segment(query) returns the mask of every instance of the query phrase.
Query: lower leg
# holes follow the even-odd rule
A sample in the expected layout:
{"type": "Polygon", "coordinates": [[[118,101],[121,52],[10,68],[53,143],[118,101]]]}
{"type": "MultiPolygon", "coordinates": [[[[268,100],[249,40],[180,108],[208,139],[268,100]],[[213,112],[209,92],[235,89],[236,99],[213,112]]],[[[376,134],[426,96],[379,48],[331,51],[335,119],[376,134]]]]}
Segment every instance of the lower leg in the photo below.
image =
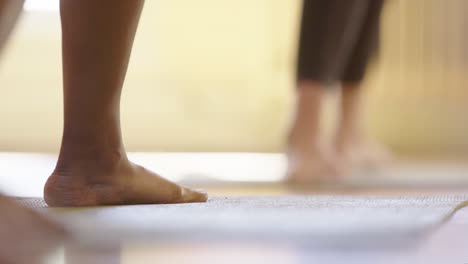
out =
{"type": "Polygon", "coordinates": [[[299,148],[305,145],[316,146],[320,144],[320,124],[321,110],[323,98],[323,90],[325,89],[325,85],[319,82],[307,81],[299,81],[296,95],[295,108],[292,125],[288,137],[288,147],[294,149],[299,148]]]}
{"type": "Polygon", "coordinates": [[[341,100],[340,118],[339,119],[337,132],[336,139],[336,146],[339,151],[343,150],[349,143],[358,139],[364,136],[365,131],[364,130],[362,110],[362,94],[361,83],[353,83],[351,84],[344,84],[342,89],[341,100]]]}
{"type": "Polygon", "coordinates": [[[130,162],[127,158],[120,131],[120,97],[135,33],[143,4],[143,0],[100,0],[61,0],[62,35],[63,47],[64,103],[64,127],[62,143],[58,162],[55,170],[46,183],[44,197],[48,204],[54,206],[77,206],[119,204],[199,202],[206,201],[207,194],[182,187],[163,178],[156,174],[130,162]]]}
{"type": "Polygon", "coordinates": [[[0,52],[8,39],[12,30],[14,29],[14,27],[23,8],[24,0],[0,0],[0,52]]]}
{"type": "Polygon", "coordinates": [[[366,130],[363,109],[363,90],[359,81],[354,83],[347,83],[343,84],[340,117],[335,142],[336,153],[340,156],[341,160],[350,165],[367,166],[375,166],[382,162],[388,158],[388,153],[383,147],[372,141],[366,130]]]}
{"type": "Polygon", "coordinates": [[[288,157],[288,174],[287,176],[289,181],[306,182],[314,182],[329,176],[335,176],[339,173],[338,169],[332,161],[331,157],[332,153],[327,153],[320,135],[320,124],[321,108],[323,100],[323,93],[326,88],[324,83],[313,81],[299,81],[297,90],[294,116],[293,121],[288,137],[287,155],[288,157]]]}

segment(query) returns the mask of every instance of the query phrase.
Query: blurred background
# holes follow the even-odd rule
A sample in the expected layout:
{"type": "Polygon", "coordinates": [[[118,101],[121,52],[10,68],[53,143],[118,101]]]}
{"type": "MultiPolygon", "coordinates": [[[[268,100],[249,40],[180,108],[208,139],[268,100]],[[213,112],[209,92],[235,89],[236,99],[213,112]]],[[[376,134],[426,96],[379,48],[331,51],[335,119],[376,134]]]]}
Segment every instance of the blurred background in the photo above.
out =
{"type": "MultiPolygon", "coordinates": [[[[129,151],[262,152],[281,152],[292,104],[296,43],[301,0],[239,0],[235,1],[203,0],[193,1],[177,0],[147,1],[135,43],[123,96],[122,114],[125,143],[129,151]]],[[[468,78],[466,74],[468,54],[467,21],[464,16],[468,3],[464,0],[393,0],[387,2],[384,13],[382,47],[379,60],[371,66],[367,82],[367,117],[371,134],[399,154],[457,156],[468,153],[468,78]]],[[[28,0],[24,13],[3,55],[0,67],[0,125],[0,151],[58,152],[62,129],[61,53],[58,0],[28,0]]],[[[338,92],[331,92],[324,121],[328,129],[334,124],[333,105],[338,92]]]]}

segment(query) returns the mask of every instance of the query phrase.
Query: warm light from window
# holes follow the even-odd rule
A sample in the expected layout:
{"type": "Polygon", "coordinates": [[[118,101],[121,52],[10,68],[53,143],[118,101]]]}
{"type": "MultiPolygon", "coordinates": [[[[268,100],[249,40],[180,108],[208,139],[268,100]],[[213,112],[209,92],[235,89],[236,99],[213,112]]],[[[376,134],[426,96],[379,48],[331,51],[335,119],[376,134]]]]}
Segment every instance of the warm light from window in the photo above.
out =
{"type": "Polygon", "coordinates": [[[27,11],[58,11],[59,9],[59,0],[26,0],[25,4],[24,5],[24,9],[27,11]]]}

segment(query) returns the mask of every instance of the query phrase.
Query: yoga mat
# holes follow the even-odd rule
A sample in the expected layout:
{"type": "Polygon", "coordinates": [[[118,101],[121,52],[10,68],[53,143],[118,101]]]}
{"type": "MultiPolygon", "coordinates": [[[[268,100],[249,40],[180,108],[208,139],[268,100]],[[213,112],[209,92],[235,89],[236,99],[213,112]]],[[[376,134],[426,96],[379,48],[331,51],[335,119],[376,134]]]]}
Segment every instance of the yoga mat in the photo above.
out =
{"type": "Polygon", "coordinates": [[[37,209],[46,213],[65,224],[73,232],[75,239],[82,241],[108,242],[149,240],[156,241],[189,240],[232,240],[245,239],[254,240],[303,241],[309,244],[354,246],[358,245],[395,244],[402,245],[416,240],[429,233],[457,210],[465,205],[468,199],[468,195],[410,196],[333,196],[313,195],[305,196],[287,195],[289,196],[221,197],[213,197],[206,203],[159,205],[141,205],[74,208],[48,208],[41,199],[18,199],[23,205],[37,209]]]}

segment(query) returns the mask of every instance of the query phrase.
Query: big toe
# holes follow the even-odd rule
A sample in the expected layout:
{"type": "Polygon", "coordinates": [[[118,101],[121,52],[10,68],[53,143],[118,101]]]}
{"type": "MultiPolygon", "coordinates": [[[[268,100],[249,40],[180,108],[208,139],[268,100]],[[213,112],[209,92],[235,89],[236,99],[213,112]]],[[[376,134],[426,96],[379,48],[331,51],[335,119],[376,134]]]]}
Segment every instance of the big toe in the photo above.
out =
{"type": "Polygon", "coordinates": [[[206,202],[208,199],[208,195],[205,191],[198,189],[193,189],[185,187],[183,187],[182,200],[183,203],[189,203],[202,202],[206,202]]]}

